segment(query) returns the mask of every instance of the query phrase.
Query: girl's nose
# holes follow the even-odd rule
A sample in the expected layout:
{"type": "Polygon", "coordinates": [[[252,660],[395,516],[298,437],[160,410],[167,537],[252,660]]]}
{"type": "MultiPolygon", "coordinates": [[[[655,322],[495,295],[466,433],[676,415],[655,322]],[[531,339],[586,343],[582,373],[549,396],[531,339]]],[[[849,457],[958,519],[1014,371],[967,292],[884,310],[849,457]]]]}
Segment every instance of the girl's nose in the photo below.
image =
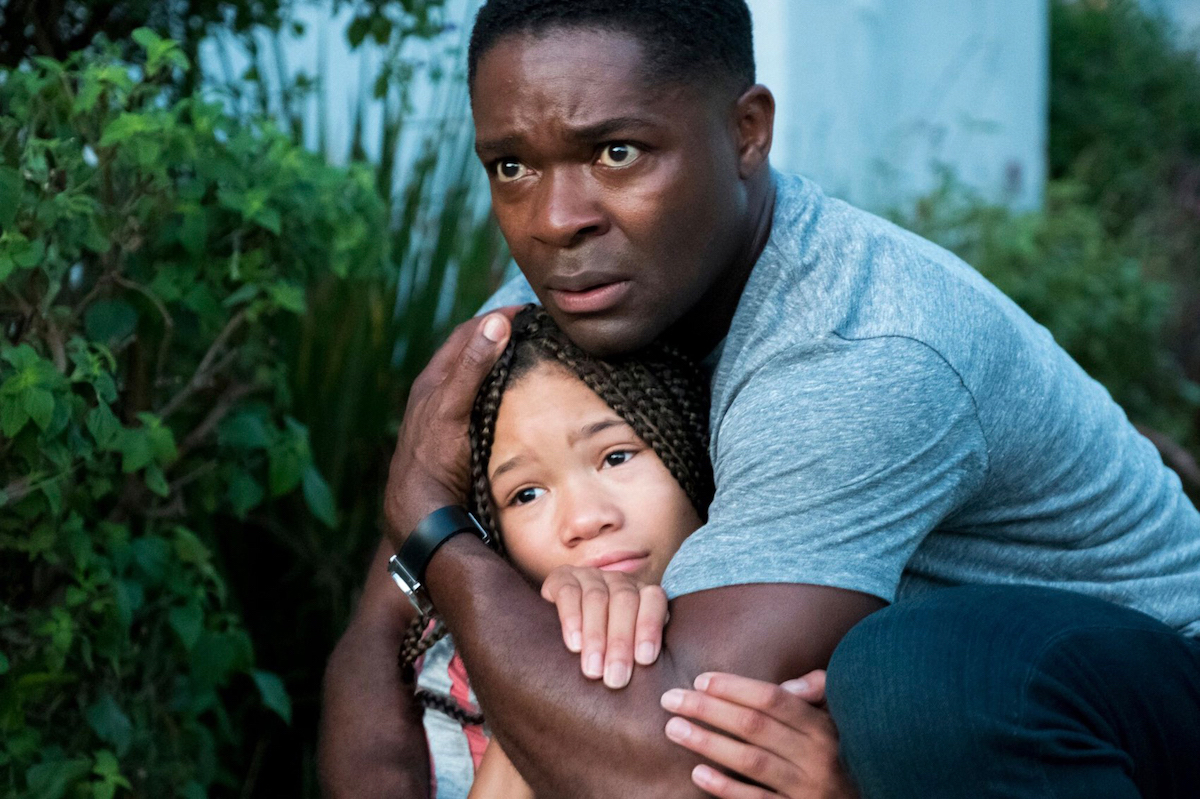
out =
{"type": "Polygon", "coordinates": [[[567,491],[560,491],[560,533],[562,541],[566,546],[573,546],[596,537],[606,532],[618,529],[623,525],[623,514],[617,502],[602,489],[594,486],[579,486],[567,491]]]}

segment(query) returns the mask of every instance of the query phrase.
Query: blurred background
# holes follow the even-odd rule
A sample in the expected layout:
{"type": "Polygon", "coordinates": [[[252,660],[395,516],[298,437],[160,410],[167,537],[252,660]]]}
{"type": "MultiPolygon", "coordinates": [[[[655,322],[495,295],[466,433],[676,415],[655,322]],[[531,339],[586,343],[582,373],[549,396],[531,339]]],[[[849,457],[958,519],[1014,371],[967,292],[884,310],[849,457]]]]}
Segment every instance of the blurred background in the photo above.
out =
{"type": "MultiPolygon", "coordinates": [[[[453,324],[470,315],[498,284],[510,261],[489,215],[483,170],[474,162],[463,53],[474,0],[0,0],[0,596],[0,795],[28,797],[316,797],[316,728],[323,663],[346,621],[375,543],[387,460],[409,383],[453,324]]],[[[760,76],[780,101],[773,161],[957,251],[1028,310],[1115,396],[1196,497],[1200,479],[1200,87],[1200,0],[754,0],[760,76]]]]}

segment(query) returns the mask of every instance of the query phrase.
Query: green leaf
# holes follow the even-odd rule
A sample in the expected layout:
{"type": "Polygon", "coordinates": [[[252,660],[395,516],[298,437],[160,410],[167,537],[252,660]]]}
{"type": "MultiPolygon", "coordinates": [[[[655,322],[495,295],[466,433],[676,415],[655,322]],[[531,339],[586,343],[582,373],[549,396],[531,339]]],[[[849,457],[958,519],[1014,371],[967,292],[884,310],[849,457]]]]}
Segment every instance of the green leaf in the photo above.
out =
{"type": "Polygon", "coordinates": [[[0,675],[7,673],[10,669],[10,663],[6,655],[0,650],[0,675]]]}
{"type": "Polygon", "coordinates": [[[0,167],[0,231],[12,227],[18,212],[22,206],[21,200],[24,181],[19,172],[11,167],[0,167]]]}
{"type": "Polygon", "coordinates": [[[243,470],[238,470],[231,479],[227,493],[227,498],[234,514],[243,519],[248,512],[259,505],[264,500],[264,491],[257,481],[248,473],[243,470]]]}
{"type": "Polygon", "coordinates": [[[222,303],[225,307],[232,307],[255,298],[260,293],[260,287],[256,284],[246,284],[228,296],[222,303]]]}
{"type": "Polygon", "coordinates": [[[53,417],[55,405],[53,394],[45,389],[37,388],[30,388],[24,392],[23,399],[24,409],[31,419],[44,431],[48,428],[53,417]]]}
{"type": "Polygon", "coordinates": [[[202,607],[194,602],[187,605],[172,608],[168,615],[169,624],[179,638],[182,645],[189,652],[193,649],[203,631],[204,625],[204,617],[202,607]]]}
{"type": "Polygon", "coordinates": [[[149,117],[144,114],[130,113],[123,113],[107,125],[99,143],[101,147],[107,147],[124,142],[135,136],[152,131],[155,127],[149,117]]]}
{"type": "Polygon", "coordinates": [[[131,547],[135,562],[144,575],[152,582],[159,582],[165,577],[170,559],[170,547],[167,541],[157,536],[149,535],[137,539],[132,543],[131,547]]]}
{"type": "Polygon", "coordinates": [[[147,50],[163,41],[162,37],[150,28],[144,27],[139,27],[132,32],[131,37],[135,43],[144,49],[147,50]]]}
{"type": "Polygon", "coordinates": [[[298,314],[304,313],[306,306],[304,289],[302,286],[282,281],[278,281],[270,286],[268,291],[271,299],[283,309],[298,314]]]}
{"type": "Polygon", "coordinates": [[[42,265],[46,249],[44,241],[38,239],[28,243],[27,245],[19,249],[14,248],[11,256],[15,264],[20,267],[27,268],[31,268],[42,265]]]}
{"type": "Polygon", "coordinates": [[[89,338],[106,343],[123,340],[135,331],[138,320],[138,314],[135,308],[122,299],[96,301],[88,309],[85,315],[85,330],[89,338]]]}
{"type": "Polygon", "coordinates": [[[280,496],[293,490],[301,481],[305,465],[293,445],[288,443],[271,448],[269,452],[269,482],[271,496],[280,496]]]}
{"type": "Polygon", "coordinates": [[[170,493],[170,488],[163,471],[159,465],[152,464],[145,469],[144,481],[148,489],[160,497],[167,497],[170,493]]]}
{"type": "Polygon", "coordinates": [[[103,450],[107,450],[115,445],[118,436],[122,429],[120,422],[107,404],[101,403],[90,411],[85,418],[86,427],[98,446],[103,450]]]}
{"type": "Polygon", "coordinates": [[[328,527],[335,528],[337,523],[337,517],[334,499],[330,488],[316,467],[310,464],[305,470],[303,476],[303,493],[307,506],[314,515],[328,527]]]}
{"type": "Polygon", "coordinates": [[[154,453],[148,432],[145,428],[126,428],[121,431],[116,448],[123,454],[122,471],[128,474],[144,468],[154,460],[154,453]]]}
{"type": "Polygon", "coordinates": [[[123,755],[128,749],[132,740],[133,724],[112,696],[106,692],[85,713],[89,725],[103,741],[114,746],[118,755],[123,755]]]}
{"type": "Polygon", "coordinates": [[[290,724],[292,712],[291,701],[282,680],[274,673],[256,669],[250,673],[258,688],[264,705],[279,715],[286,723],[290,724]]]}
{"type": "Polygon", "coordinates": [[[11,439],[15,437],[29,420],[29,415],[19,397],[0,396],[0,430],[7,438],[11,439]]]}
{"type": "Polygon", "coordinates": [[[220,424],[218,431],[218,442],[222,445],[244,450],[265,449],[269,446],[271,439],[265,422],[261,413],[249,410],[239,412],[229,417],[220,424]]]}
{"type": "Polygon", "coordinates": [[[126,629],[130,628],[134,616],[144,603],[145,595],[144,590],[139,583],[126,580],[119,580],[115,585],[115,595],[118,617],[126,629]]]}
{"type": "Polygon", "coordinates": [[[28,799],[62,799],[77,782],[88,775],[91,770],[91,760],[87,758],[49,761],[31,767],[25,772],[29,791],[28,799]]]}
{"type": "Polygon", "coordinates": [[[273,207],[266,206],[261,208],[254,213],[252,219],[262,227],[278,236],[281,232],[282,219],[279,210],[273,207]]]}

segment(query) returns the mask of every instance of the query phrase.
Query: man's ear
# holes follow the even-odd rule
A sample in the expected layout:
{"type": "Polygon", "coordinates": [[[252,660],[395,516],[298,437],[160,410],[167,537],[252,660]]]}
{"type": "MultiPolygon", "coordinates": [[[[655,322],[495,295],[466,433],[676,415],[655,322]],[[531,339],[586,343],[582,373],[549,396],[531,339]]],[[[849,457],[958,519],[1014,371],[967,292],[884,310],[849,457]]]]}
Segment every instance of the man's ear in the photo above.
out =
{"type": "Polygon", "coordinates": [[[766,87],[756,84],[744,92],[737,101],[734,111],[738,140],[739,172],[741,178],[746,179],[757,173],[767,162],[773,139],[773,130],[775,111],[775,102],[772,94],[766,87]]]}

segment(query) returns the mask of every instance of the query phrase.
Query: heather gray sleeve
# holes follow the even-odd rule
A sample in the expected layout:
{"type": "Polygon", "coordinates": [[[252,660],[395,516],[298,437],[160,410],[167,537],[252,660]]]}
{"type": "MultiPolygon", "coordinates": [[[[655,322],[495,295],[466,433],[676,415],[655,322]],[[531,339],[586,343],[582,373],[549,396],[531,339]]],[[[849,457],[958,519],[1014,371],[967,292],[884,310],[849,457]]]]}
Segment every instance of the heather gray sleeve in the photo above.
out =
{"type": "Polygon", "coordinates": [[[751,374],[729,399],[716,398],[712,450],[717,488],[708,523],[687,539],[667,570],[663,583],[670,597],[737,583],[807,583],[856,590],[893,601],[903,568],[923,538],[979,487],[987,468],[987,451],[973,400],[956,373],[932,348],[907,338],[888,337],[854,341],[833,339],[802,351],[784,351],[751,374]]]}

